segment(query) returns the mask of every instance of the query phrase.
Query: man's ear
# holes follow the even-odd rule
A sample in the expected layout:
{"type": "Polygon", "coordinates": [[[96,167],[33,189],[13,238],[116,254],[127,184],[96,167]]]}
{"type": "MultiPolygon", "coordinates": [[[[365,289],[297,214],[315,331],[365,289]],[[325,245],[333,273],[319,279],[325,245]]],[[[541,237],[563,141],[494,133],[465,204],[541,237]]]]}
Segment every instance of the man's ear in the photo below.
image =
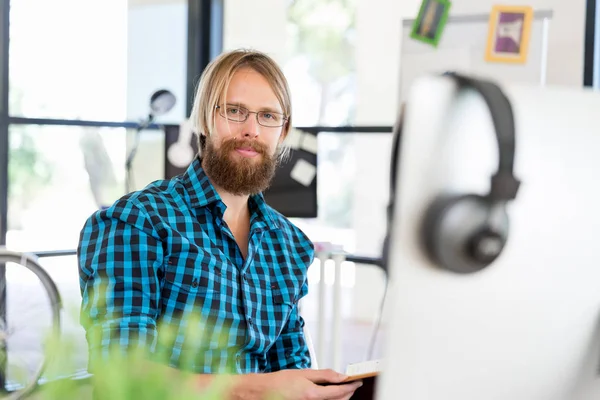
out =
{"type": "Polygon", "coordinates": [[[290,126],[289,122],[286,121],[286,122],[282,129],[282,133],[280,136],[279,141],[280,145],[286,139],[288,135],[290,130],[290,126]]]}

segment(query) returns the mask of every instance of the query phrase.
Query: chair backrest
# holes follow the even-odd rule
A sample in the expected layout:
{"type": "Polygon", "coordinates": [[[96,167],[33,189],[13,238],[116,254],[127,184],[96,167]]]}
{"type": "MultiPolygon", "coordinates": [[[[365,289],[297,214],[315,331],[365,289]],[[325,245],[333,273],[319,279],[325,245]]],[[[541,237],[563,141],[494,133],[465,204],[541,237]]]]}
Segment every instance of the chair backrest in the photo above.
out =
{"type": "Polygon", "coordinates": [[[305,324],[303,331],[305,339],[305,341],[309,350],[309,352],[311,360],[311,368],[314,369],[318,369],[317,355],[314,346],[309,330],[305,324]]]}

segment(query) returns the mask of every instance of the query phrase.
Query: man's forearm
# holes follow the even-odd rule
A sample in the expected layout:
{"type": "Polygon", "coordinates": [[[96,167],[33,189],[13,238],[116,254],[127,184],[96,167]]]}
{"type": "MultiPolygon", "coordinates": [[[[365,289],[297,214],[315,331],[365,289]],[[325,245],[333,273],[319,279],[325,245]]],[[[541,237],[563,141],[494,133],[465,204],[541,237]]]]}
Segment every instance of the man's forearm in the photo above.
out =
{"type": "Polygon", "coordinates": [[[267,374],[261,374],[251,373],[253,374],[237,375],[231,376],[231,385],[228,394],[229,395],[228,400],[262,400],[266,398],[271,388],[270,389],[267,383],[267,374]]]}
{"type": "MultiPolygon", "coordinates": [[[[143,370],[142,375],[143,379],[150,379],[154,376],[158,376],[162,377],[161,381],[168,385],[178,389],[180,384],[185,384],[191,391],[200,393],[210,392],[225,400],[264,400],[269,390],[268,383],[267,374],[201,374],[184,371],[152,360],[144,360],[140,366],[139,363],[135,369],[139,371],[139,366],[143,370]]],[[[97,378],[101,378],[95,384],[112,384],[101,377],[102,372],[95,374],[97,378]]]]}
{"type": "Polygon", "coordinates": [[[262,400],[268,398],[267,395],[270,391],[268,383],[267,374],[262,374],[250,373],[252,374],[230,375],[222,375],[202,374],[196,375],[195,379],[201,391],[210,390],[214,393],[218,393],[223,399],[230,400],[262,400]]]}
{"type": "Polygon", "coordinates": [[[96,382],[104,387],[95,388],[101,391],[103,388],[107,390],[105,398],[109,398],[115,382],[109,379],[142,379],[142,381],[132,383],[141,385],[140,389],[147,388],[147,384],[159,385],[162,389],[175,393],[196,393],[200,396],[207,395],[226,400],[266,400],[275,395],[285,399],[312,398],[318,399],[347,398],[357,389],[360,382],[342,384],[346,377],[332,370],[293,369],[267,373],[233,374],[198,374],[181,370],[153,361],[145,360],[143,365],[138,364],[132,369],[125,370],[123,374],[110,373],[104,378],[95,374],[95,378],[101,378],[96,382]],[[334,385],[319,385],[323,383],[330,383],[334,385]],[[128,376],[127,372],[134,373],[128,376]]]}
{"type": "Polygon", "coordinates": [[[165,367],[170,369],[169,373],[174,374],[186,374],[193,383],[193,386],[201,392],[209,390],[214,391],[227,400],[261,400],[265,398],[269,390],[267,383],[266,374],[255,374],[257,373],[235,375],[229,374],[190,374],[171,367],[165,367]]]}

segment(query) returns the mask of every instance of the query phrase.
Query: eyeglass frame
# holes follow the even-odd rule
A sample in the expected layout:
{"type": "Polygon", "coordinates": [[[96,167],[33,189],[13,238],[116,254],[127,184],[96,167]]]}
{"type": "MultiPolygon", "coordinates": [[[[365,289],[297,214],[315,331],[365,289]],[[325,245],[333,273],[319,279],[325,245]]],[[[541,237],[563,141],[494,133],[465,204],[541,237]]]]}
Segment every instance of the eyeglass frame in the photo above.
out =
{"type": "MultiPolygon", "coordinates": [[[[282,113],[277,112],[273,111],[264,110],[258,111],[251,111],[245,107],[238,105],[225,103],[224,105],[232,105],[245,110],[249,113],[248,114],[245,119],[241,121],[233,120],[222,114],[221,111],[218,111],[219,115],[229,121],[237,123],[245,123],[248,119],[250,114],[254,113],[256,116],[256,120],[259,125],[264,127],[271,128],[277,128],[285,126],[286,122],[288,121],[289,117],[282,113]],[[281,115],[283,117],[281,125],[273,126],[269,126],[261,124],[258,117],[259,113],[264,113],[268,113],[281,115]]],[[[214,109],[223,110],[223,107],[220,105],[216,105],[214,109]]]]}

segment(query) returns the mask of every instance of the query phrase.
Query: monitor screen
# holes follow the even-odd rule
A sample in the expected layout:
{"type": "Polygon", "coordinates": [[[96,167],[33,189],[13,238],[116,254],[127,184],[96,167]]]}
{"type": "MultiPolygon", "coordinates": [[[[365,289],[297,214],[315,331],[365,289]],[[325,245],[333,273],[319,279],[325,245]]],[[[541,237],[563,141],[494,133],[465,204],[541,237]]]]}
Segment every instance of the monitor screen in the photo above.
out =
{"type": "MultiPolygon", "coordinates": [[[[276,210],[288,218],[316,218],[318,209],[317,202],[317,136],[313,133],[292,129],[288,135],[287,142],[290,149],[290,154],[283,163],[279,165],[270,187],[263,194],[267,203],[276,210]]],[[[169,156],[169,149],[176,144],[180,146],[179,140],[182,139],[193,151],[193,155],[198,153],[197,136],[188,134],[180,135],[181,129],[180,125],[164,125],[165,137],[165,178],[169,179],[184,172],[189,164],[188,160],[181,161],[169,156]]]]}

